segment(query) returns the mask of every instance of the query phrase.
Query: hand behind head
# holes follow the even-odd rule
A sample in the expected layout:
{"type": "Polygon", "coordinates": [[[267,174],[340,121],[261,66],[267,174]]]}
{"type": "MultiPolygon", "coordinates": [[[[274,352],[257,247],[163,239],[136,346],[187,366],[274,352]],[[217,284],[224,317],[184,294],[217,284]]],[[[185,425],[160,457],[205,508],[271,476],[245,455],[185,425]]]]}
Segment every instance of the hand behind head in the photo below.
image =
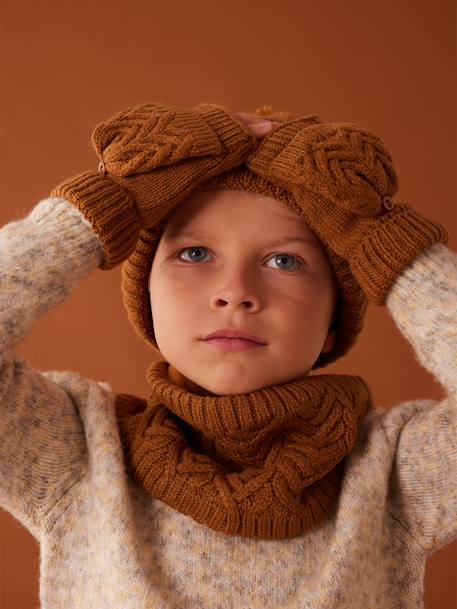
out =
{"type": "Polygon", "coordinates": [[[237,113],[234,113],[234,117],[241,121],[252,133],[252,134],[260,139],[274,131],[281,123],[273,121],[267,120],[257,115],[253,115],[246,112],[241,112],[237,113]]]}

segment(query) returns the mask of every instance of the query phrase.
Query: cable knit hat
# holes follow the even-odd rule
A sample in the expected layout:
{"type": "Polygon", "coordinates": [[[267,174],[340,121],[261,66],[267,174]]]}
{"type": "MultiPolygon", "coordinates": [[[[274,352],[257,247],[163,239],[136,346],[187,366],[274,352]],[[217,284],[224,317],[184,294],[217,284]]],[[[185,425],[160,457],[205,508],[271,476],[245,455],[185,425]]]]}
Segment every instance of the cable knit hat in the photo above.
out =
{"type": "MultiPolygon", "coordinates": [[[[171,215],[170,213],[158,224],[152,228],[141,230],[136,247],[122,266],[122,298],[129,319],[138,335],[144,339],[149,345],[159,350],[154,333],[149,290],[149,278],[154,256],[164,228],[171,215]]],[[[347,353],[354,344],[362,328],[368,301],[363,291],[351,273],[348,263],[329,248],[321,241],[328,258],[339,291],[339,295],[334,315],[333,328],[336,332],[336,340],[332,351],[320,354],[312,369],[322,368],[347,353]]],[[[290,192],[267,181],[251,171],[244,164],[213,177],[196,187],[190,196],[202,191],[222,189],[241,190],[267,195],[283,203],[300,215],[300,206],[290,192]]],[[[290,113],[272,110],[271,105],[256,109],[256,114],[273,121],[284,122],[294,118],[290,113]]],[[[321,123],[318,116],[312,115],[306,117],[311,124],[321,123]]]]}

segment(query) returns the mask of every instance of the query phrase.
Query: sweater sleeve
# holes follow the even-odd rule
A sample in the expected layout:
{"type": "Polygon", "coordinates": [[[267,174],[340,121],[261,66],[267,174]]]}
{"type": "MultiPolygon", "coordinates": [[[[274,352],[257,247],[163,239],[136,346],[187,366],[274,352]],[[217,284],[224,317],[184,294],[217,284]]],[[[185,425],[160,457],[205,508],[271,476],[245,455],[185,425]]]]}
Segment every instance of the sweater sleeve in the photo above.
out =
{"type": "Polygon", "coordinates": [[[37,537],[48,513],[74,482],[82,475],[87,453],[84,431],[73,392],[51,379],[53,374],[35,370],[23,359],[15,357],[15,349],[37,321],[49,310],[65,300],[76,285],[92,271],[100,267],[103,256],[103,248],[91,225],[77,209],[63,198],[51,197],[40,201],[25,218],[7,223],[0,230],[0,506],[9,511],[37,537]]]}
{"type": "Polygon", "coordinates": [[[399,277],[389,292],[386,303],[398,328],[413,347],[415,355],[420,364],[430,372],[443,387],[445,396],[441,401],[419,401],[408,403],[404,413],[405,417],[398,441],[391,481],[394,495],[394,510],[398,519],[428,555],[457,538],[457,254],[440,242],[425,250],[399,277]]]}

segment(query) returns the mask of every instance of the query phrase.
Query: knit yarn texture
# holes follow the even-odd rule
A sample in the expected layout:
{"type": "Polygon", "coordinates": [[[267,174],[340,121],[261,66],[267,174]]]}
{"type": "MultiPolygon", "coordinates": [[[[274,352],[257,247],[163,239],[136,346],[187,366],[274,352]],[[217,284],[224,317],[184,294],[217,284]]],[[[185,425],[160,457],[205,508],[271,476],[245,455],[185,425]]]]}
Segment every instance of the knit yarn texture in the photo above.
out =
{"type": "Polygon", "coordinates": [[[147,378],[153,392],[148,401],[126,394],[116,395],[116,409],[128,470],[149,494],[198,522],[224,534],[268,540],[292,538],[301,535],[324,520],[335,506],[339,495],[345,460],[355,444],[363,418],[372,406],[370,390],[361,377],[340,375],[303,376],[288,382],[244,394],[221,396],[213,394],[186,378],[166,361],[159,361],[148,367],[147,378]]]}

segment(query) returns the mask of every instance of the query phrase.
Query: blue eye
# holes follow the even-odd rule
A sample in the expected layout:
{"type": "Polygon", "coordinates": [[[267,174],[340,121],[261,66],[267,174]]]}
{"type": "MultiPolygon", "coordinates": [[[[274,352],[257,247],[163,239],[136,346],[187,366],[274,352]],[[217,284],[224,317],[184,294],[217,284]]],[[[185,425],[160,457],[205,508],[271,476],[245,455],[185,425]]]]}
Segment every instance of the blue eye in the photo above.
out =
{"type": "MultiPolygon", "coordinates": [[[[204,254],[202,257],[202,253],[209,251],[207,248],[200,246],[197,247],[190,247],[182,249],[178,252],[178,256],[181,260],[185,260],[187,262],[200,262],[204,261],[204,254]],[[190,254],[187,260],[181,257],[183,253],[188,251],[197,253],[194,255],[190,254]]],[[[290,260],[294,260],[296,263],[292,266],[282,267],[282,270],[296,270],[302,268],[303,264],[298,260],[298,258],[292,255],[284,253],[276,254],[271,258],[278,259],[282,261],[289,259],[290,260]]]]}
{"type": "MultiPolygon", "coordinates": [[[[178,253],[178,255],[182,260],[181,255],[182,253],[188,251],[193,251],[199,253],[208,249],[203,247],[197,246],[199,247],[189,247],[182,250],[178,253]]],[[[197,256],[195,256],[191,257],[191,260],[199,262],[202,260],[198,257],[198,253],[197,256]]]]}
{"type": "Polygon", "coordinates": [[[288,266],[287,268],[283,267],[282,266],[282,270],[295,270],[302,267],[303,266],[298,260],[296,257],[285,253],[280,253],[282,254],[277,254],[273,256],[273,259],[279,259],[283,261],[285,260],[283,259],[295,260],[297,264],[292,267],[288,266]]]}

